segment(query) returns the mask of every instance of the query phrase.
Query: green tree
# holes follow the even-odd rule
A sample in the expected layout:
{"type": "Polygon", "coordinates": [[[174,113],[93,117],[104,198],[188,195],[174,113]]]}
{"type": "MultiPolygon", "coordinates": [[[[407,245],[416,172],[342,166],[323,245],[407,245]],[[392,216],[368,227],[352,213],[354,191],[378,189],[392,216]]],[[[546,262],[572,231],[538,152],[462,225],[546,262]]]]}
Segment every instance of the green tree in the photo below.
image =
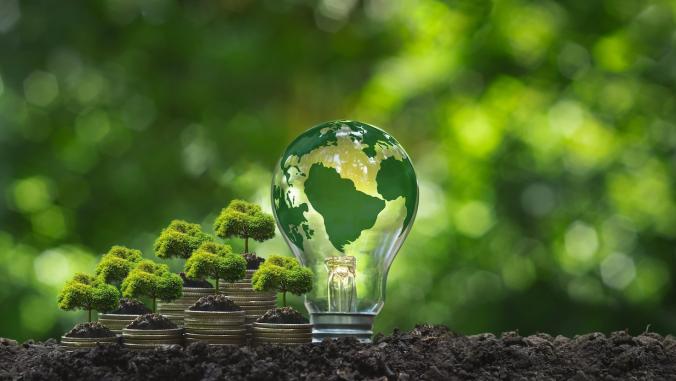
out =
{"type": "Polygon", "coordinates": [[[227,207],[223,209],[215,221],[214,225],[214,229],[217,235],[222,238],[238,237],[244,239],[244,252],[248,254],[249,250],[248,242],[250,238],[260,242],[273,238],[275,234],[275,224],[272,215],[263,212],[261,206],[241,200],[233,200],[227,207]]]}
{"type": "Polygon", "coordinates": [[[173,220],[161,233],[156,240],[154,244],[154,250],[157,256],[164,259],[175,257],[186,259],[190,257],[195,250],[203,243],[213,241],[213,237],[203,232],[199,224],[191,223],[181,220],[173,220]]]}
{"type": "Polygon", "coordinates": [[[179,298],[182,294],[182,281],[180,276],[169,271],[168,265],[158,264],[150,260],[143,260],[132,270],[122,283],[121,291],[124,297],[134,298],[147,297],[152,300],[152,310],[155,311],[157,299],[168,302],[179,298]]]}
{"type": "Polygon", "coordinates": [[[98,278],[82,273],[76,273],[71,280],[66,283],[58,296],[58,304],[60,309],[67,310],[73,310],[80,309],[88,311],[88,321],[92,322],[92,310],[105,312],[113,309],[117,306],[120,294],[117,288],[104,282],[98,278]]]}
{"type": "Polygon", "coordinates": [[[200,246],[187,261],[185,267],[185,273],[190,278],[197,279],[214,278],[216,283],[216,292],[219,288],[219,280],[222,279],[228,282],[234,282],[245,277],[246,273],[247,263],[243,256],[233,254],[232,249],[229,245],[221,244],[213,242],[206,242],[200,246]]]}
{"type": "Polygon", "coordinates": [[[313,286],[313,272],[308,268],[303,266],[294,258],[274,255],[267,258],[253,275],[252,280],[253,289],[260,291],[274,291],[282,293],[283,306],[286,306],[286,293],[289,292],[296,295],[301,295],[310,291],[313,286]]]}
{"type": "Polygon", "coordinates": [[[142,254],[140,250],[132,249],[122,246],[113,246],[101,259],[96,268],[96,276],[106,283],[112,283],[118,285],[126,278],[129,273],[142,259],[142,254]]]}

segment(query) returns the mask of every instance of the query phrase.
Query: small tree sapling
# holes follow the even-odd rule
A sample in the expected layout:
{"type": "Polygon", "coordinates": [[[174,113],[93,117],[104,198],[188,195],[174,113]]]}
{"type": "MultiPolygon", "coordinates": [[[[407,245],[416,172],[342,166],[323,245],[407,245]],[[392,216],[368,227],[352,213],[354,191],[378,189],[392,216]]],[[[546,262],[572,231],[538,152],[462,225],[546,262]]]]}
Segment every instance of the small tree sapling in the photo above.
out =
{"type": "Polygon", "coordinates": [[[104,282],[98,278],[82,273],[76,273],[71,280],[66,283],[58,296],[58,304],[60,309],[67,310],[71,310],[80,309],[88,311],[88,321],[92,322],[92,311],[95,310],[103,312],[109,311],[117,307],[120,294],[117,288],[104,282]]]}
{"type": "Polygon", "coordinates": [[[193,254],[187,261],[184,271],[189,278],[196,279],[214,278],[216,283],[216,290],[218,293],[219,287],[219,279],[223,279],[227,282],[234,282],[245,277],[246,273],[247,263],[243,257],[232,253],[232,248],[228,245],[211,242],[204,242],[193,254]]]}
{"type": "Polygon", "coordinates": [[[252,286],[254,290],[261,291],[274,291],[282,293],[282,297],[283,305],[286,306],[286,293],[289,292],[296,295],[301,295],[311,290],[313,285],[313,273],[309,268],[301,266],[297,259],[293,258],[273,255],[267,258],[254,273],[252,277],[252,286]]]}
{"type": "Polygon", "coordinates": [[[152,310],[155,311],[157,299],[168,302],[179,298],[182,294],[182,281],[179,275],[170,272],[168,266],[163,264],[158,264],[149,260],[143,260],[132,270],[122,283],[122,293],[124,297],[132,298],[149,297],[152,301],[152,310]]]}
{"type": "Polygon", "coordinates": [[[188,259],[192,254],[202,243],[213,241],[213,237],[203,232],[199,224],[190,223],[182,220],[172,220],[168,227],[164,229],[154,243],[154,250],[157,256],[164,259],[175,257],[188,259]]]}
{"type": "Polygon", "coordinates": [[[96,268],[96,274],[103,282],[117,285],[119,286],[129,273],[142,259],[142,254],[140,250],[130,249],[123,246],[113,246],[102,258],[96,268]]]}
{"type": "Polygon", "coordinates": [[[275,224],[272,215],[264,213],[259,205],[240,200],[233,200],[227,207],[223,209],[215,221],[214,225],[214,229],[217,235],[222,238],[238,237],[244,239],[244,253],[249,253],[249,240],[250,238],[260,242],[273,238],[275,233],[275,224]]]}

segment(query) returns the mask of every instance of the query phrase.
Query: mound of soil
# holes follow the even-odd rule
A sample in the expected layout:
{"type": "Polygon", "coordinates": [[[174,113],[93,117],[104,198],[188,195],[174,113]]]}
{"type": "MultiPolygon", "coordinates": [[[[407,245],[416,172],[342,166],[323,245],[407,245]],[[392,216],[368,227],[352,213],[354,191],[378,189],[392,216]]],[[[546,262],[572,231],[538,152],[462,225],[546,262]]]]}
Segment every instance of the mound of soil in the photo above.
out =
{"type": "Polygon", "coordinates": [[[245,253],[241,255],[245,258],[245,259],[247,263],[247,269],[250,270],[255,270],[259,268],[261,264],[266,260],[262,257],[258,257],[255,253],[245,253]]]}
{"type": "Polygon", "coordinates": [[[174,329],[178,327],[167,318],[159,314],[155,313],[151,313],[140,316],[130,323],[126,328],[132,329],[149,330],[170,329],[174,329]]]}
{"type": "Polygon", "coordinates": [[[228,311],[238,311],[242,310],[239,306],[226,296],[222,294],[216,294],[204,296],[197,300],[195,304],[193,304],[188,310],[195,311],[219,311],[223,312],[228,311]]]}
{"type": "Polygon", "coordinates": [[[119,306],[114,310],[109,312],[110,314],[133,315],[141,315],[151,313],[152,311],[139,301],[135,299],[127,298],[121,298],[119,302],[119,306]]]}
{"type": "Polygon", "coordinates": [[[183,287],[194,288],[213,288],[212,284],[206,280],[200,279],[195,279],[189,278],[185,275],[186,274],[182,272],[179,274],[183,282],[183,287]]]}
{"type": "Polygon", "coordinates": [[[89,338],[93,338],[114,337],[115,335],[110,329],[101,324],[97,322],[92,322],[90,323],[82,323],[75,325],[75,327],[65,334],[66,337],[89,338]]]}
{"type": "Polygon", "coordinates": [[[256,322],[263,323],[290,324],[307,324],[308,320],[300,313],[291,307],[284,307],[280,308],[274,308],[269,310],[264,314],[257,319],[256,322]]]}
{"type": "Polygon", "coordinates": [[[373,344],[361,344],[349,338],[297,346],[265,345],[250,347],[209,347],[203,343],[192,344],[185,349],[178,346],[150,351],[138,351],[117,345],[70,351],[58,349],[54,340],[43,343],[25,343],[21,345],[0,345],[0,379],[46,380],[51,379],[95,380],[112,379],[135,380],[197,379],[260,380],[465,380],[473,379],[488,380],[624,380],[628,379],[661,380],[676,378],[676,337],[645,333],[633,337],[625,332],[617,332],[607,336],[600,333],[592,333],[571,338],[541,334],[523,337],[513,331],[498,337],[492,334],[469,336],[458,335],[441,326],[420,326],[409,332],[396,331],[390,336],[377,335],[373,344]]]}

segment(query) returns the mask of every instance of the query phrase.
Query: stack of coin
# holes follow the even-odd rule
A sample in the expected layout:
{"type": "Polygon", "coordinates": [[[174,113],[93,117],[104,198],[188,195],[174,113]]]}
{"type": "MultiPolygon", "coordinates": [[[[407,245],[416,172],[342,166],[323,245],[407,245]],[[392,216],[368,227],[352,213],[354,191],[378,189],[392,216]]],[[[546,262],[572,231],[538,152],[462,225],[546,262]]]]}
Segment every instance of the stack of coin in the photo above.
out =
{"type": "Polygon", "coordinates": [[[124,328],[122,332],[124,344],[127,347],[134,349],[152,349],[158,347],[173,345],[183,345],[183,328],[146,330],[124,328]]]}
{"type": "Polygon", "coordinates": [[[276,292],[264,292],[252,290],[251,278],[255,270],[246,270],[246,276],[243,280],[233,283],[228,283],[221,281],[219,292],[229,297],[234,302],[244,310],[246,315],[245,324],[248,330],[248,335],[251,336],[251,325],[268,310],[276,307],[276,292]]]}
{"type": "Polygon", "coordinates": [[[304,344],[312,342],[312,324],[291,324],[261,323],[255,322],[253,325],[253,330],[254,342],[257,344],[304,344]]]}
{"type": "Polygon", "coordinates": [[[118,335],[122,333],[122,329],[126,327],[133,321],[141,315],[112,314],[99,314],[98,322],[105,326],[118,335]]]}
{"type": "Polygon", "coordinates": [[[195,303],[200,297],[216,293],[214,288],[202,288],[184,287],[183,290],[182,296],[172,302],[159,302],[157,310],[161,314],[166,317],[179,327],[183,326],[184,313],[183,312],[195,303]]]}
{"type": "Polygon", "coordinates": [[[199,341],[205,342],[210,345],[239,345],[243,343],[246,333],[246,328],[244,327],[245,315],[244,311],[197,311],[185,310],[186,344],[199,341]]]}
{"type": "Polygon", "coordinates": [[[109,345],[114,344],[118,342],[118,337],[114,336],[110,337],[90,338],[77,337],[73,337],[61,336],[61,346],[69,348],[91,348],[96,347],[97,343],[100,343],[104,345],[109,345]]]}

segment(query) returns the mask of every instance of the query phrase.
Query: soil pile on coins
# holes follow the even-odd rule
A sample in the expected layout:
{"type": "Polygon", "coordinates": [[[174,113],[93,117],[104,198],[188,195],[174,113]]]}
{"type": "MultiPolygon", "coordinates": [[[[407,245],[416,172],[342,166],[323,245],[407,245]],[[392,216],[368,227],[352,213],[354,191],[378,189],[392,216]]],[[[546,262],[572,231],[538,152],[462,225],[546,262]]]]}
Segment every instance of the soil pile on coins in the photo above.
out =
{"type": "Polygon", "coordinates": [[[255,270],[259,268],[261,264],[266,260],[262,257],[258,257],[255,253],[244,253],[243,256],[247,263],[247,269],[250,270],[255,270]]]}
{"type": "Polygon", "coordinates": [[[193,279],[189,278],[185,275],[186,274],[182,272],[179,274],[183,282],[183,287],[186,288],[213,288],[212,284],[206,280],[202,279],[193,279]]]}
{"type": "Polygon", "coordinates": [[[78,324],[65,335],[66,337],[89,338],[93,338],[114,337],[115,335],[110,329],[97,322],[92,322],[90,323],[82,323],[78,324]]]}
{"type": "Polygon", "coordinates": [[[153,312],[142,303],[135,299],[124,298],[120,299],[118,308],[110,312],[110,314],[133,315],[141,315],[153,312]]]}
{"type": "Polygon", "coordinates": [[[156,313],[151,314],[147,314],[140,316],[133,321],[127,328],[131,329],[152,330],[177,329],[177,327],[175,324],[165,317],[156,313]]]}
{"type": "Polygon", "coordinates": [[[202,297],[192,306],[188,310],[195,311],[241,311],[241,308],[226,296],[221,294],[215,294],[202,297]]]}
{"type": "Polygon", "coordinates": [[[283,307],[281,308],[274,308],[268,311],[263,315],[256,320],[256,322],[261,323],[291,324],[307,324],[308,320],[304,316],[294,309],[290,307],[283,307]]]}

